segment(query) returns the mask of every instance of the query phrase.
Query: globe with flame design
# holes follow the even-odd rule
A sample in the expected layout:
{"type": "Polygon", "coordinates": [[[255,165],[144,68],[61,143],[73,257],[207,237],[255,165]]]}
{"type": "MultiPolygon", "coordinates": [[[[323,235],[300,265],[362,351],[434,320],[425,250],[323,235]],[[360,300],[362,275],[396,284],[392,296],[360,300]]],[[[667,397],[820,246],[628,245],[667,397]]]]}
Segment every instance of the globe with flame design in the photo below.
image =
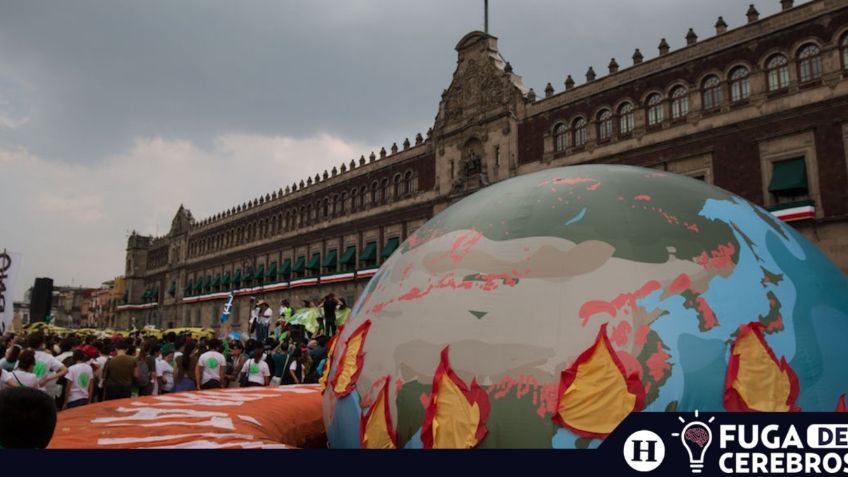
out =
{"type": "Polygon", "coordinates": [[[632,411],[830,411],[843,408],[848,382],[848,281],[839,269],[801,235],[762,209],[730,193],[694,179],[642,168],[593,165],[551,169],[502,181],[453,204],[413,233],[369,282],[341,333],[331,342],[328,372],[322,380],[325,422],[331,447],[353,448],[595,447],[632,411]]]}

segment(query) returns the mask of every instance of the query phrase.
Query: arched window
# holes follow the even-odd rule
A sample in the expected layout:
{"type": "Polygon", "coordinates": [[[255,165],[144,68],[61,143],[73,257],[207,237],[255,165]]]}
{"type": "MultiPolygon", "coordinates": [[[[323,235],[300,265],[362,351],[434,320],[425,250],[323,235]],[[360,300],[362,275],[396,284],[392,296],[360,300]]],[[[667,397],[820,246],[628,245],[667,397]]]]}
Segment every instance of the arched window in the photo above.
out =
{"type": "Polygon", "coordinates": [[[323,202],[323,204],[322,217],[326,219],[329,215],[329,199],[325,198],[323,202]]]}
{"type": "Polygon", "coordinates": [[[598,126],[598,134],[599,140],[603,141],[608,140],[612,137],[612,114],[610,110],[604,109],[599,113],[597,118],[598,126]]]}
{"type": "Polygon", "coordinates": [[[579,147],[584,146],[587,141],[587,137],[588,137],[586,120],[582,116],[573,121],[572,126],[572,139],[574,147],[579,147]]]}
{"type": "Polygon", "coordinates": [[[306,208],[305,206],[301,206],[298,226],[302,227],[306,225],[307,215],[306,208]]]}
{"type": "Polygon", "coordinates": [[[664,118],[662,103],[662,97],[657,93],[649,95],[647,102],[647,121],[649,126],[653,126],[661,123],[664,118]]]}
{"type": "Polygon", "coordinates": [[[800,49],[798,56],[798,73],[800,82],[806,82],[820,79],[822,75],[822,68],[821,53],[819,47],[813,44],[808,44],[800,49]]]}
{"type": "Polygon", "coordinates": [[[379,183],[375,180],[372,184],[371,189],[371,193],[370,197],[372,206],[377,204],[378,202],[378,197],[379,183]]]}
{"type": "Polygon", "coordinates": [[[360,190],[359,199],[359,208],[362,209],[368,204],[368,198],[367,189],[364,185],[360,190]]]}
{"type": "Polygon", "coordinates": [[[320,201],[316,201],[315,206],[312,210],[311,218],[312,222],[313,223],[317,222],[318,217],[320,213],[320,209],[321,205],[320,201]]]}
{"type": "Polygon", "coordinates": [[[717,108],[721,106],[723,98],[720,79],[715,75],[710,75],[704,80],[702,88],[703,104],[703,108],[708,110],[717,108]]]}
{"type": "Polygon", "coordinates": [[[618,111],[619,119],[619,134],[623,134],[622,135],[631,133],[634,127],[634,119],[633,106],[631,102],[626,102],[620,106],[618,111]]]}
{"type": "Polygon", "coordinates": [[[845,35],[842,39],[840,45],[842,64],[843,71],[844,70],[848,69],[848,35],[845,35]]]}
{"type": "Polygon", "coordinates": [[[342,192],[341,197],[339,209],[337,209],[341,214],[345,213],[347,198],[347,194],[346,192],[342,192]]]}
{"type": "Polygon", "coordinates": [[[782,54],[776,54],[769,58],[766,66],[767,74],[768,91],[771,92],[779,90],[788,87],[789,83],[788,59],[782,54]]]}
{"type": "Polygon", "coordinates": [[[412,177],[412,173],[411,171],[407,171],[404,175],[404,177],[402,185],[402,193],[405,195],[409,194],[412,192],[411,187],[412,177]]]}
{"type": "Polygon", "coordinates": [[[358,205],[357,201],[358,197],[358,191],[355,187],[351,192],[351,211],[353,211],[357,210],[358,205]]]}
{"type": "Polygon", "coordinates": [[[396,199],[400,198],[401,194],[401,178],[400,174],[396,174],[394,177],[393,182],[393,198],[396,199]]]}
{"type": "Polygon", "coordinates": [[[682,86],[676,86],[671,92],[671,103],[672,119],[679,119],[683,118],[688,114],[689,108],[689,98],[687,89],[682,86]]]}
{"type": "Polygon", "coordinates": [[[750,76],[748,68],[744,66],[739,66],[730,71],[730,81],[731,101],[735,103],[749,98],[750,94],[750,76]]]}
{"type": "Polygon", "coordinates": [[[560,152],[565,150],[567,146],[567,134],[568,130],[565,124],[560,123],[555,126],[554,131],[554,141],[555,151],[560,152]]]}
{"type": "Polygon", "coordinates": [[[284,230],[288,231],[290,229],[291,225],[291,216],[290,211],[286,211],[285,215],[284,224],[284,230]]]}
{"type": "Polygon", "coordinates": [[[338,194],[334,194],[332,203],[331,212],[334,216],[335,215],[340,211],[338,202],[339,200],[339,196],[338,194]]]}
{"type": "Polygon", "coordinates": [[[381,183],[380,194],[380,200],[383,204],[384,203],[388,200],[388,179],[384,178],[381,183]]]}

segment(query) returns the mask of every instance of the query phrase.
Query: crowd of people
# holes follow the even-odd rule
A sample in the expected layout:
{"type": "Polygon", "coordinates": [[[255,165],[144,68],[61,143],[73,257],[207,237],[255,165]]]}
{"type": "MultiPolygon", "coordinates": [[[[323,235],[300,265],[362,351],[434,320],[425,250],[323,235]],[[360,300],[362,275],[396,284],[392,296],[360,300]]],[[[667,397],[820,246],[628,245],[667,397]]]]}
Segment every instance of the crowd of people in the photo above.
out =
{"type": "MultiPolygon", "coordinates": [[[[188,334],[166,333],[159,338],[136,331],[123,335],[104,336],[100,333],[84,335],[72,333],[61,336],[40,330],[28,333],[8,333],[0,338],[0,407],[27,398],[43,408],[46,397],[53,405],[53,415],[59,411],[102,401],[148,395],[157,395],[203,389],[317,383],[326,368],[328,342],[336,332],[336,310],[346,308],[344,301],[329,294],[318,303],[322,310],[316,329],[291,322],[294,311],[286,300],[282,303],[276,320],[271,316],[269,305],[263,301],[256,302],[250,322],[250,336],[243,340],[236,332],[222,339],[210,336],[196,338],[188,334]]],[[[0,445],[9,445],[0,438],[0,445]]]]}

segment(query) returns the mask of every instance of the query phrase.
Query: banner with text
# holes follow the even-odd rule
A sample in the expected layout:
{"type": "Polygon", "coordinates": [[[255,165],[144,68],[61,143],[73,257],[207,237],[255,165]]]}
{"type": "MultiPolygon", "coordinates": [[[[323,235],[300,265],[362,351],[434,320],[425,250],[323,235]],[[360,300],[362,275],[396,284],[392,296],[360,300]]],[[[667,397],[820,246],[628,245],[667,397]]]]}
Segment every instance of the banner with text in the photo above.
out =
{"type": "Polygon", "coordinates": [[[11,329],[14,316],[13,303],[16,291],[15,286],[18,272],[19,274],[21,254],[9,252],[4,249],[0,254],[0,335],[11,329]]]}

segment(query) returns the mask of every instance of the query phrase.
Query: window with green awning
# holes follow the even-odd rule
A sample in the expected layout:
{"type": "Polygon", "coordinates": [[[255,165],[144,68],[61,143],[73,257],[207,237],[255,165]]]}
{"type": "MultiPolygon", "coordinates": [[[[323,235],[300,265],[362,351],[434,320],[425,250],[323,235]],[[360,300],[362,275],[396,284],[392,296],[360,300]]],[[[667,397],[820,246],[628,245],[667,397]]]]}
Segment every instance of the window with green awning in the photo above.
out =
{"type": "Polygon", "coordinates": [[[303,256],[299,256],[292,269],[292,272],[299,273],[303,272],[305,268],[305,257],[303,256]]]}
{"type": "Polygon", "coordinates": [[[271,281],[276,281],[278,269],[277,261],[273,261],[269,267],[266,273],[266,278],[270,280],[271,281]]]}
{"type": "Polygon", "coordinates": [[[773,163],[773,173],[771,181],[768,188],[769,192],[779,195],[797,195],[807,193],[808,189],[806,165],[804,158],[797,158],[773,163]]]}
{"type": "Polygon", "coordinates": [[[335,271],[336,267],[337,259],[337,249],[331,249],[327,254],[323,262],[322,261],[322,266],[330,271],[335,271]]]}
{"type": "Polygon", "coordinates": [[[320,258],[320,253],[314,253],[306,267],[307,269],[312,271],[319,270],[320,268],[321,263],[320,258]]]}
{"type": "Polygon", "coordinates": [[[198,277],[194,287],[195,292],[200,292],[203,288],[203,284],[204,278],[202,277],[198,277]]]}
{"type": "Polygon", "coordinates": [[[211,284],[211,286],[216,288],[220,286],[221,282],[221,275],[219,274],[217,274],[213,280],[211,284]]]}
{"type": "Polygon", "coordinates": [[[184,296],[187,296],[191,294],[193,286],[193,281],[194,280],[190,279],[186,282],[186,284],[184,288],[184,296]]]}
{"type": "Polygon", "coordinates": [[[376,260],[376,251],[377,243],[374,241],[367,243],[360,257],[360,262],[372,262],[376,260]]]}
{"type": "Polygon", "coordinates": [[[356,246],[348,246],[338,262],[342,265],[350,265],[355,262],[356,252],[356,246]]]}
{"type": "Polygon", "coordinates": [[[153,289],[152,288],[150,298],[155,301],[158,300],[159,296],[159,291],[158,287],[153,289]]]}
{"type": "Polygon", "coordinates": [[[400,243],[400,239],[398,237],[394,237],[389,239],[383,247],[380,256],[384,260],[390,257],[395,250],[396,250],[400,243]]]}
{"type": "Polygon", "coordinates": [[[147,289],[149,290],[145,290],[141,297],[143,301],[147,301],[149,299],[151,290],[147,289]]]}
{"type": "Polygon", "coordinates": [[[264,278],[265,270],[265,265],[263,264],[259,264],[254,271],[254,277],[256,280],[261,282],[264,278]]]}
{"type": "Polygon", "coordinates": [[[241,269],[239,269],[235,271],[233,279],[234,284],[238,285],[241,284],[242,280],[242,273],[241,269]]]}
{"type": "Polygon", "coordinates": [[[221,282],[223,286],[228,287],[231,283],[231,275],[230,271],[228,271],[224,273],[224,274],[221,282]]]}
{"type": "Polygon", "coordinates": [[[173,297],[176,293],[176,281],[173,281],[171,285],[168,290],[169,295],[173,297]]]}
{"type": "Polygon", "coordinates": [[[248,270],[244,273],[243,278],[243,282],[248,283],[253,280],[253,270],[248,270]]]}
{"type": "Polygon", "coordinates": [[[284,276],[288,275],[292,272],[292,268],[291,259],[286,259],[284,260],[282,268],[279,273],[284,276]]]}

